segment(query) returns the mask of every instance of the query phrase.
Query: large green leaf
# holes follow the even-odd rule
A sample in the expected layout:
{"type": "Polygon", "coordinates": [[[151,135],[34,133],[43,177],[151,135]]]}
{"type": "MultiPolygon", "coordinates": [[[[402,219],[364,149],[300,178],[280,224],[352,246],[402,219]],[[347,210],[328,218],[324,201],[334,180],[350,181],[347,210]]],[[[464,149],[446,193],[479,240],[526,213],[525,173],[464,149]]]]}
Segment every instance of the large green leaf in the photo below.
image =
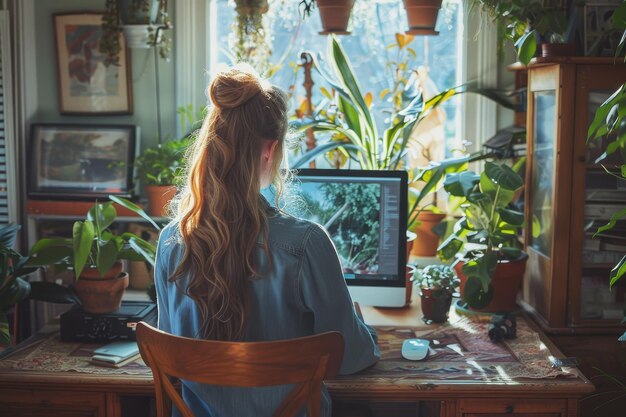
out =
{"type": "Polygon", "coordinates": [[[463,299],[470,307],[478,309],[486,307],[492,301],[494,293],[493,288],[490,284],[485,292],[480,281],[477,277],[468,277],[464,287],[464,294],[463,299]]]}
{"type": "Polygon", "coordinates": [[[599,229],[595,232],[594,237],[603,232],[607,230],[609,230],[613,228],[617,222],[617,221],[626,216],[626,207],[624,207],[612,215],[609,222],[606,224],[598,228],[599,229]]]}
{"type": "Polygon", "coordinates": [[[349,93],[352,102],[355,108],[365,120],[364,125],[368,131],[368,135],[372,140],[376,140],[377,131],[374,119],[366,103],[360,89],[355,75],[351,65],[341,45],[335,35],[329,36],[329,56],[332,56],[332,63],[336,74],[340,79],[340,81],[349,93]]]}
{"type": "Polygon", "coordinates": [[[498,208],[498,212],[502,220],[509,224],[513,226],[522,226],[524,223],[524,214],[517,211],[504,208],[498,208]]]}
{"type": "Polygon", "coordinates": [[[115,221],[117,214],[116,210],[110,201],[105,203],[98,203],[93,206],[89,211],[86,219],[94,223],[96,234],[100,235],[101,231],[106,229],[115,221]]]}
{"type": "Polygon", "coordinates": [[[143,257],[145,261],[149,262],[153,267],[155,266],[156,250],[156,246],[138,237],[133,237],[129,239],[129,243],[132,249],[137,253],[143,257]]]}
{"type": "Polygon", "coordinates": [[[73,292],[70,287],[49,282],[36,281],[31,283],[31,289],[29,298],[33,300],[43,301],[62,304],[80,304],[80,301],[73,292]]]}
{"type": "Polygon", "coordinates": [[[328,143],[321,145],[316,146],[315,148],[303,154],[300,158],[295,161],[291,163],[293,169],[297,169],[306,166],[310,162],[330,151],[335,150],[340,148],[344,148],[350,151],[357,152],[359,151],[359,147],[349,142],[328,142],[328,143]]]}
{"type": "Polygon", "coordinates": [[[537,43],[535,35],[535,30],[530,31],[518,39],[515,44],[519,61],[525,65],[528,65],[530,61],[535,55],[537,48],[537,43]]]}
{"type": "Polygon", "coordinates": [[[518,173],[514,171],[508,166],[504,164],[499,165],[492,162],[485,162],[485,174],[495,183],[506,190],[514,191],[523,186],[523,180],[518,173]]]}
{"type": "Polygon", "coordinates": [[[6,306],[15,304],[19,302],[28,297],[30,290],[30,283],[21,278],[16,278],[11,285],[4,289],[0,294],[0,308],[6,306]]]}
{"type": "Polygon", "coordinates": [[[107,241],[102,242],[102,245],[99,241],[100,249],[97,254],[96,261],[96,267],[100,275],[104,276],[118,259],[118,254],[121,247],[121,239],[113,237],[107,241]]]}
{"type": "Polygon", "coordinates": [[[74,269],[76,278],[79,278],[82,271],[89,258],[95,236],[95,230],[94,225],[91,221],[87,220],[85,221],[78,221],[74,223],[73,230],[74,269]]]}
{"type": "Polygon", "coordinates": [[[497,257],[495,253],[491,252],[487,252],[480,257],[470,260],[462,266],[462,271],[468,278],[473,277],[478,279],[481,285],[483,292],[487,294],[493,273],[497,265],[497,257]]]}
{"type": "Polygon", "coordinates": [[[626,276],[626,256],[624,256],[615,266],[611,271],[610,274],[610,285],[611,287],[617,283],[625,274],[626,276]]]}
{"type": "Polygon", "coordinates": [[[467,197],[471,192],[480,179],[479,175],[471,171],[466,171],[458,173],[447,174],[444,181],[444,189],[453,196],[467,197]]]}
{"type": "Polygon", "coordinates": [[[464,241],[454,234],[451,234],[448,238],[443,241],[441,245],[437,249],[438,255],[444,261],[452,259],[456,254],[460,252],[464,245],[464,241]]]}
{"type": "Polygon", "coordinates": [[[108,198],[119,205],[128,209],[136,213],[149,222],[158,232],[161,228],[143,209],[132,202],[124,198],[117,196],[113,195],[109,195],[108,198]]]}

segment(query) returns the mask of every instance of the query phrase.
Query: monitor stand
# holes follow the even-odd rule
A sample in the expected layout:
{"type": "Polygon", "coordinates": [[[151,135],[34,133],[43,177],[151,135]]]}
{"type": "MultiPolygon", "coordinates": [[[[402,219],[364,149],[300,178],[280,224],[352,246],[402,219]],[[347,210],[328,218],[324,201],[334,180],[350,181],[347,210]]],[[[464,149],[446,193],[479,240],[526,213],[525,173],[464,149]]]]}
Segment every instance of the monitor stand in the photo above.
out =
{"type": "Polygon", "coordinates": [[[404,307],[406,299],[406,287],[404,286],[399,287],[361,286],[348,286],[349,291],[353,301],[363,305],[378,307],[404,307]]]}

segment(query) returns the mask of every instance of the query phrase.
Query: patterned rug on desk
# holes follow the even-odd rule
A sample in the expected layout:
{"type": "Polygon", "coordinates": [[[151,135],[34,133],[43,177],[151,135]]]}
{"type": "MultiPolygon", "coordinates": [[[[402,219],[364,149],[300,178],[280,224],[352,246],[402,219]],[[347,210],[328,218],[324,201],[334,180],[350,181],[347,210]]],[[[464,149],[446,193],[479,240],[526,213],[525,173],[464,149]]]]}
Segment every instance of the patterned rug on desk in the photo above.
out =
{"type": "Polygon", "coordinates": [[[552,379],[560,376],[571,377],[576,375],[567,369],[553,368],[549,361],[549,352],[535,331],[530,328],[525,321],[519,320],[517,324],[517,338],[500,343],[492,343],[487,336],[488,323],[477,322],[466,318],[462,318],[454,323],[429,332],[417,331],[413,328],[399,327],[378,327],[378,344],[381,350],[381,359],[375,366],[358,375],[365,380],[374,380],[380,378],[399,377],[409,383],[411,379],[427,379],[444,380],[448,379],[479,380],[490,382],[505,382],[517,379],[552,379]],[[416,337],[430,340],[431,349],[428,358],[422,361],[409,361],[402,358],[400,353],[403,340],[416,337]]]}
{"type": "Polygon", "coordinates": [[[59,334],[55,333],[49,336],[35,347],[34,349],[24,356],[19,354],[2,361],[11,363],[11,368],[16,369],[52,372],[66,372],[71,371],[83,373],[109,375],[124,374],[141,375],[150,374],[150,370],[143,362],[140,357],[118,368],[93,365],[90,360],[94,350],[104,344],[70,343],[61,341],[59,334]]]}

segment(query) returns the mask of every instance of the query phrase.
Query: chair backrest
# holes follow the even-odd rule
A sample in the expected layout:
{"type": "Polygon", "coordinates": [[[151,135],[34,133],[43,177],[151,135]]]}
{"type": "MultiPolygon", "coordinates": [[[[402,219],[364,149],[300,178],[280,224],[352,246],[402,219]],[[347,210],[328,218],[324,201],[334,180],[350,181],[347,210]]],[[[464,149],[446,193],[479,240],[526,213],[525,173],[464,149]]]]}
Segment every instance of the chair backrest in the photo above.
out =
{"type": "Polygon", "coordinates": [[[322,380],[335,377],[343,358],[344,342],[340,332],[329,332],[307,337],[267,342],[235,342],[213,341],[174,336],[140,321],[136,329],[137,341],[142,358],[152,370],[156,393],[157,413],[159,417],[170,417],[172,401],[184,417],[194,417],[169,378],[174,377],[205,384],[240,387],[255,387],[291,384],[296,385],[276,411],[274,417],[294,417],[306,404],[308,417],[320,416],[322,380]]]}

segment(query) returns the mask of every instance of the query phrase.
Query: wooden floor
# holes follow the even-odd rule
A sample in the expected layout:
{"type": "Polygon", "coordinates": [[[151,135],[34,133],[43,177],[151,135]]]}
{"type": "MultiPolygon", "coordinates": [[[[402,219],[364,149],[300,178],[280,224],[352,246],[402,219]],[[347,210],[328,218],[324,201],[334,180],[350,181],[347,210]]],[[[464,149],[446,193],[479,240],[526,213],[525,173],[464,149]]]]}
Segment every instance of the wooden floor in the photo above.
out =
{"type": "Polygon", "coordinates": [[[550,338],[561,351],[567,356],[576,357],[579,363],[579,368],[586,377],[590,379],[597,388],[597,393],[581,400],[581,417],[618,417],[626,415],[626,343],[619,343],[616,336],[592,335],[562,336],[550,335],[550,338]],[[602,374],[610,374],[615,380],[602,374]],[[625,385],[620,388],[618,381],[625,385]]]}

